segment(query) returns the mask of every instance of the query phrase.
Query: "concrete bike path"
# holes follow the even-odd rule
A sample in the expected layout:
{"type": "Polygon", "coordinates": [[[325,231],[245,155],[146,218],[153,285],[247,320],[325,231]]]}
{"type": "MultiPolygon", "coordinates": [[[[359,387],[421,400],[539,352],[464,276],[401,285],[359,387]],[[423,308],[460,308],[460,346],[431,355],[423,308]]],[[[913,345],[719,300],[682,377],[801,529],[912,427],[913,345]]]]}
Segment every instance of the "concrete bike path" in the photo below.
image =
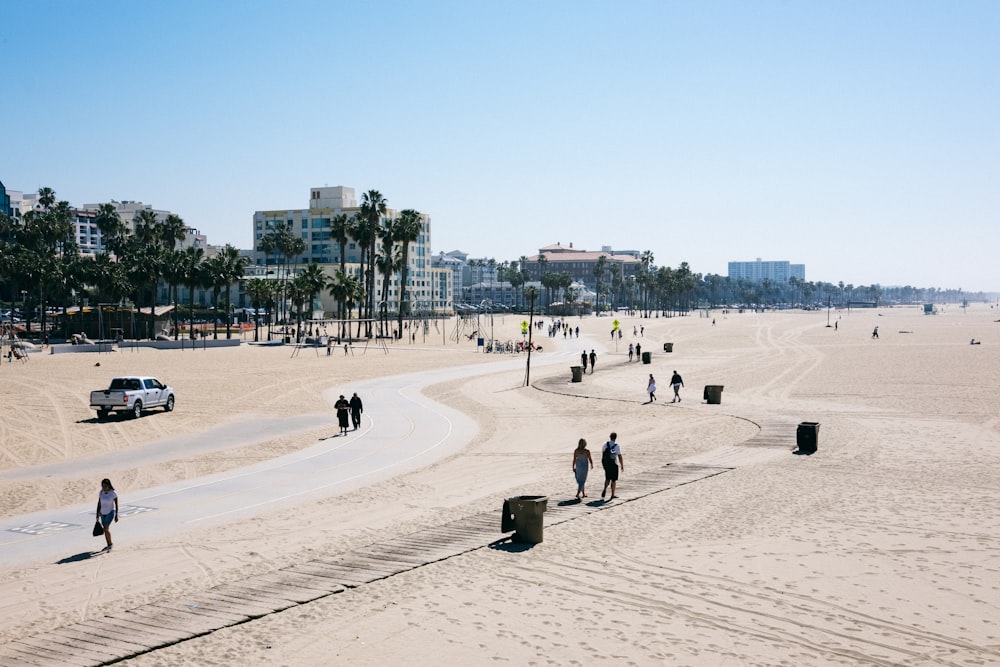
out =
{"type": "MultiPolygon", "coordinates": [[[[425,397],[421,392],[427,385],[524,368],[525,355],[499,361],[374,379],[351,386],[364,398],[365,412],[361,428],[344,436],[329,415],[307,415],[303,418],[310,428],[329,422],[331,436],[294,453],[243,468],[139,491],[120,499],[120,521],[111,531],[126,531],[130,543],[153,539],[193,527],[285,509],[296,503],[334,495],[423,467],[464,448],[477,432],[476,422],[462,413],[425,397]]],[[[82,557],[81,549],[101,550],[104,539],[89,536],[95,518],[96,494],[94,502],[0,519],[0,559],[7,567],[82,557]]],[[[549,352],[532,356],[532,367],[544,367],[572,359],[571,352],[549,352]]],[[[81,468],[93,468],[93,463],[73,462],[47,467],[52,474],[62,468],[79,473],[81,468]]],[[[292,420],[286,425],[292,433],[303,428],[292,420]]],[[[327,399],[336,399],[337,390],[323,392],[327,399]]],[[[163,454],[150,451],[147,456],[158,459],[163,454]]]]}

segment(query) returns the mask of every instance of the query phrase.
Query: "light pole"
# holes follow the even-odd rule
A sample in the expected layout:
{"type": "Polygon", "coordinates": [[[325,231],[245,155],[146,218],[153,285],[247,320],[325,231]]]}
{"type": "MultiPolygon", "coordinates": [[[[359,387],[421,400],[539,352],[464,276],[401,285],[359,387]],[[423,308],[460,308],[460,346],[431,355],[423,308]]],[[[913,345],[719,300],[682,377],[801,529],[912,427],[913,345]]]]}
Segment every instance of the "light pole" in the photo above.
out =
{"type": "Polygon", "coordinates": [[[491,332],[490,339],[490,349],[492,349],[495,344],[494,338],[493,321],[493,308],[492,310],[493,302],[489,299],[483,299],[480,304],[481,307],[487,308],[490,319],[491,332]]]}

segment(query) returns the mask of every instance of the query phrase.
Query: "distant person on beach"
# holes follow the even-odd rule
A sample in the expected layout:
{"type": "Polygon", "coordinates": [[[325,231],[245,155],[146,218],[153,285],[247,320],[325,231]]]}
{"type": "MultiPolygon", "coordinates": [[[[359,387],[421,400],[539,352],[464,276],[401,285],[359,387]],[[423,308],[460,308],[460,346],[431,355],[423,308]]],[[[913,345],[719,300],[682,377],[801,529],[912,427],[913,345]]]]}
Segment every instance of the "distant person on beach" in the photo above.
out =
{"type": "Polygon", "coordinates": [[[355,392],[349,402],[351,413],[351,417],[354,429],[355,431],[360,427],[361,421],[361,415],[363,412],[363,404],[361,400],[355,392]]]}
{"type": "Polygon", "coordinates": [[[342,435],[346,435],[349,424],[349,416],[350,406],[349,402],[345,399],[344,395],[340,395],[334,407],[337,411],[338,420],[340,429],[342,435]]]}
{"type": "Polygon", "coordinates": [[[650,374],[646,390],[648,394],[650,399],[650,403],[655,401],[656,399],[655,395],[656,387],[654,376],[650,374]]]}
{"type": "Polygon", "coordinates": [[[628,355],[628,359],[630,363],[633,359],[634,352],[635,350],[635,346],[631,343],[629,344],[628,355]]]}
{"type": "Polygon", "coordinates": [[[587,446],[586,440],[581,438],[576,449],[574,450],[572,466],[577,483],[578,488],[576,498],[587,497],[585,491],[585,484],[588,476],[589,470],[593,468],[593,463],[591,453],[587,446]]]}
{"type": "Polygon", "coordinates": [[[588,356],[586,350],[584,350],[581,355],[581,363],[584,373],[586,373],[588,364],[588,356]]]}
{"type": "Polygon", "coordinates": [[[674,392],[674,397],[671,402],[680,402],[679,390],[684,386],[683,381],[680,375],[674,370],[670,382],[673,388],[674,392]]]}
{"type": "Polygon", "coordinates": [[[593,373],[596,366],[596,361],[597,357],[595,351],[592,349],[589,356],[591,369],[591,374],[593,373]]]}
{"type": "Polygon", "coordinates": [[[617,432],[612,432],[609,437],[609,440],[602,449],[602,466],[605,472],[605,482],[601,497],[605,498],[609,485],[611,489],[611,499],[617,498],[616,491],[616,484],[618,480],[620,472],[624,471],[623,459],[620,446],[616,441],[617,436],[617,432]]]}
{"type": "Polygon", "coordinates": [[[101,489],[96,509],[97,517],[104,529],[104,534],[106,541],[106,551],[110,551],[113,546],[110,526],[112,522],[118,522],[118,495],[114,489],[109,479],[107,477],[101,481],[101,489]]]}
{"type": "Polygon", "coordinates": [[[641,344],[636,343],[635,349],[636,361],[640,361],[641,359],[641,344]]]}
{"type": "Polygon", "coordinates": [[[878,330],[878,326],[875,326],[873,331],[872,334],[872,338],[874,339],[878,339],[879,337],[878,330]]]}

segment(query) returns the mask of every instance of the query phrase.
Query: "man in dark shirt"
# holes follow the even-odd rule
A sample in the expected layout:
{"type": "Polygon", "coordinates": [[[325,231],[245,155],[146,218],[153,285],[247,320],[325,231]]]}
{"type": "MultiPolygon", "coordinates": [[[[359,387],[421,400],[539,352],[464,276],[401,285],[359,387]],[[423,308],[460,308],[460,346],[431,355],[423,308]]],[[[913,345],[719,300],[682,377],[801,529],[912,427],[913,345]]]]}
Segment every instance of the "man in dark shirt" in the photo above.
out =
{"type": "Polygon", "coordinates": [[[358,429],[361,423],[361,415],[363,411],[363,403],[355,391],[349,403],[354,430],[358,429]]]}

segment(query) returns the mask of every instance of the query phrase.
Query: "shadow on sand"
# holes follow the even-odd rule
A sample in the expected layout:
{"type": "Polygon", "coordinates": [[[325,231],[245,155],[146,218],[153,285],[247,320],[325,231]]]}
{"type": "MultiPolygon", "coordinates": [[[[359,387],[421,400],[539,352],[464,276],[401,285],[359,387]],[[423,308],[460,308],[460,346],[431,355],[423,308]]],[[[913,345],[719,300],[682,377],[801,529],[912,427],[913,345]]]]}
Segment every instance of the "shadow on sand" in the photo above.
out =
{"type": "Polygon", "coordinates": [[[106,549],[100,549],[102,550],[87,552],[83,552],[70,556],[64,558],[56,562],[56,564],[65,564],[84,561],[102,554],[106,553],[106,549]]]}

